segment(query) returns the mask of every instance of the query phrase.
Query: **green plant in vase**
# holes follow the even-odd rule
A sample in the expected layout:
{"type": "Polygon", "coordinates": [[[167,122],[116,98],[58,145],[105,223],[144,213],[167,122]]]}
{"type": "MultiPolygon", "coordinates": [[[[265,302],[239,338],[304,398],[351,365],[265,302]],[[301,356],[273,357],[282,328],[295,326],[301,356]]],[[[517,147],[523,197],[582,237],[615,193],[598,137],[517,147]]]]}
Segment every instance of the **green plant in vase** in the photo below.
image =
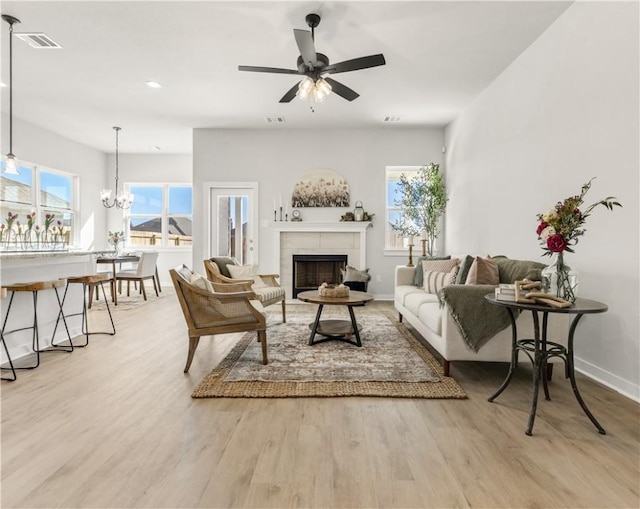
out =
{"type": "Polygon", "coordinates": [[[543,285],[546,291],[571,302],[575,302],[576,298],[575,292],[577,283],[569,267],[565,265],[564,252],[574,253],[574,247],[580,238],[586,231],[584,227],[586,220],[597,206],[603,206],[611,211],[615,207],[622,207],[615,197],[607,197],[590,205],[585,209],[581,209],[586,194],[589,190],[594,177],[582,186],[580,194],[566,198],[562,201],[557,203],[554,208],[545,213],[536,215],[539,222],[536,232],[544,252],[543,256],[557,255],[553,263],[543,270],[543,285]]]}
{"type": "Polygon", "coordinates": [[[440,232],[439,227],[440,219],[445,210],[447,201],[446,192],[443,175],[439,170],[439,165],[433,162],[420,168],[415,176],[410,178],[403,174],[400,177],[399,189],[400,197],[394,204],[402,208],[404,219],[402,223],[398,222],[393,225],[394,229],[402,232],[404,236],[417,236],[424,233],[426,240],[426,250],[429,256],[434,256],[435,242],[440,232]]]}

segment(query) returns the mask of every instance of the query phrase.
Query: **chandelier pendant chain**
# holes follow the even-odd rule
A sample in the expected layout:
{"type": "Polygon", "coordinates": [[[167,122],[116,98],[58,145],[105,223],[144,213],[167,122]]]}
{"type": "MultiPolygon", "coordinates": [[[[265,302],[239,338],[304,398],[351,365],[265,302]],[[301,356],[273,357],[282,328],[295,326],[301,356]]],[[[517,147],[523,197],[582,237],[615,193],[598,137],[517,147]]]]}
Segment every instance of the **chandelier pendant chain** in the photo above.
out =
{"type": "Polygon", "coordinates": [[[115,207],[121,209],[128,209],[133,205],[134,196],[130,193],[121,192],[119,184],[119,135],[120,127],[114,126],[113,128],[116,132],[115,155],[115,195],[111,202],[112,191],[108,189],[103,189],[101,193],[101,200],[105,208],[111,208],[115,207]]]}

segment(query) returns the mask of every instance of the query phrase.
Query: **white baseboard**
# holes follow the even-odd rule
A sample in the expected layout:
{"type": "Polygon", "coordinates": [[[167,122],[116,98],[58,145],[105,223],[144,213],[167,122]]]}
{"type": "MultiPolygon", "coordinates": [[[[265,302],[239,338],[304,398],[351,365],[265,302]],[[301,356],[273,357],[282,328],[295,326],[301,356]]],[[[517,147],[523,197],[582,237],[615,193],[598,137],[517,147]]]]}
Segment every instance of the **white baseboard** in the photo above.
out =
{"type": "Polygon", "coordinates": [[[640,403],[640,386],[618,376],[580,358],[574,357],[575,370],[584,375],[621,394],[622,395],[640,403]]]}

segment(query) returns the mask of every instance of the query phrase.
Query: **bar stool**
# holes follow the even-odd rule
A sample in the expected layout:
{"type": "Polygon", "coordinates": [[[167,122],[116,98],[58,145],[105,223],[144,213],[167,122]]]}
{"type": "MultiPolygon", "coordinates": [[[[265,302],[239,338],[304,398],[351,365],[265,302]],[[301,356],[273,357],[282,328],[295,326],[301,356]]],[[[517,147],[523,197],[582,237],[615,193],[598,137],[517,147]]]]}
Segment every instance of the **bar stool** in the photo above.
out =
{"type": "MultiPolygon", "coordinates": [[[[8,378],[2,377],[1,380],[11,381],[15,381],[17,379],[17,375],[14,367],[12,361],[5,339],[3,334],[0,334],[0,338],[9,362],[10,368],[2,368],[5,369],[11,369],[14,378],[8,378]]],[[[7,292],[6,288],[0,286],[0,298],[4,298],[7,296],[7,292]]]]}
{"type": "Polygon", "coordinates": [[[115,335],[116,331],[109,305],[109,300],[106,295],[103,282],[112,280],[107,273],[97,273],[88,275],[72,277],[67,277],[67,286],[63,296],[61,309],[58,316],[54,330],[54,336],[58,326],[60,318],[67,318],[82,315],[82,334],[84,334],[86,339],[84,344],[79,344],[73,345],[77,348],[85,348],[89,343],[89,336],[95,334],[115,335]],[[87,309],[91,307],[94,288],[97,295],[99,287],[101,288],[111,323],[112,328],[112,332],[89,332],[88,327],[88,318],[87,309]],[[63,310],[70,284],[82,284],[83,298],[83,307],[81,312],[64,315],[63,310]]]}
{"type": "Polygon", "coordinates": [[[38,321],[38,292],[52,289],[54,290],[60,311],[62,311],[62,304],[59,294],[58,289],[67,284],[66,279],[54,279],[56,280],[40,281],[25,283],[18,283],[5,286],[7,292],[11,292],[11,295],[4,322],[0,333],[3,337],[9,334],[24,330],[33,329],[32,344],[32,348],[36,356],[36,364],[32,366],[18,367],[12,368],[16,370],[30,369],[34,369],[38,367],[40,363],[40,353],[55,351],[73,352],[74,347],[66,321],[63,315],[63,321],[67,334],[69,346],[54,343],[55,333],[55,329],[51,341],[51,348],[40,350],[40,343],[38,321]],[[31,292],[33,296],[33,306],[34,314],[33,325],[7,331],[6,327],[9,317],[16,292],[31,292]]]}

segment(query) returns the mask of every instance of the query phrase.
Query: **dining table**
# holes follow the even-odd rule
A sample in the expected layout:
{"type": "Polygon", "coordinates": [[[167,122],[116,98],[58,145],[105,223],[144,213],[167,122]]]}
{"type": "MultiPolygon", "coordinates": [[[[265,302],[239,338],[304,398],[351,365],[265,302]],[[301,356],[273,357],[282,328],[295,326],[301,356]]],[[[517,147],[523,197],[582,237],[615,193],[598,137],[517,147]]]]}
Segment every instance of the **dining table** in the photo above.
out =
{"type": "MultiPolygon", "coordinates": [[[[110,286],[113,304],[117,306],[116,265],[120,267],[122,263],[137,263],[140,259],[139,255],[132,253],[118,254],[112,253],[108,253],[97,256],[96,261],[97,264],[111,264],[112,268],[112,276],[110,280],[110,286]]],[[[161,292],[161,288],[157,266],[156,265],[155,273],[155,277],[158,290],[161,292]]]]}

